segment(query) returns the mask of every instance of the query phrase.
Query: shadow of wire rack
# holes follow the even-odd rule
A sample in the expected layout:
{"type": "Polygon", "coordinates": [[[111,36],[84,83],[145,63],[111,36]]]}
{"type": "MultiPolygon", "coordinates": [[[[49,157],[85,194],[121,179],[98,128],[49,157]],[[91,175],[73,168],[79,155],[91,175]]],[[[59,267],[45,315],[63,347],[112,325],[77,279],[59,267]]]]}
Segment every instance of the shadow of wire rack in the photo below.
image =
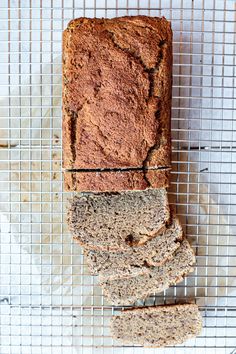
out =
{"type": "Polygon", "coordinates": [[[127,0],[50,0],[0,0],[0,117],[0,152],[1,282],[0,304],[1,354],[73,353],[121,353],[125,354],[182,353],[233,353],[236,346],[236,226],[235,222],[236,188],[236,122],[234,118],[235,100],[235,39],[236,1],[200,0],[139,1],[127,0]],[[197,270],[181,283],[159,295],[146,300],[145,305],[193,300],[199,305],[204,321],[204,329],[199,337],[175,348],[165,349],[145,349],[137,347],[125,346],[113,341],[109,333],[109,320],[111,315],[118,310],[111,307],[104,299],[95,278],[91,277],[84,263],[80,247],[72,242],[65,221],[65,210],[69,193],[63,193],[61,162],[61,35],[69,20],[76,17],[109,17],[139,14],[158,16],[166,16],[172,23],[174,34],[172,125],[173,161],[172,183],[170,201],[177,204],[177,212],[183,223],[185,231],[197,254],[197,270]]]}

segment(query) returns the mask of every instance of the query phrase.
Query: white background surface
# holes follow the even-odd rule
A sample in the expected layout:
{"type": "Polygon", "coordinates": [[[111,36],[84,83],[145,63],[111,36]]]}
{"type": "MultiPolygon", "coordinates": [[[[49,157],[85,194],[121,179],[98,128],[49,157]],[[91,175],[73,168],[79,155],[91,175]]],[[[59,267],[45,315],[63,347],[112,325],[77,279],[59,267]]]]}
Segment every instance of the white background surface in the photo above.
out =
{"type": "Polygon", "coordinates": [[[235,213],[236,173],[235,81],[235,1],[125,1],[57,1],[35,0],[7,1],[1,0],[0,5],[0,164],[1,273],[0,316],[1,332],[0,353],[34,353],[119,353],[128,354],[211,353],[230,354],[236,346],[236,260],[236,235],[235,213]],[[146,301],[149,305],[167,302],[195,300],[200,307],[205,325],[202,334],[195,340],[189,341],[179,348],[163,349],[123,348],[109,337],[109,320],[114,311],[104,299],[96,279],[90,276],[83,260],[79,246],[72,242],[65,223],[65,209],[69,193],[63,193],[61,167],[61,33],[71,18],[82,16],[112,17],[126,15],[144,14],[154,16],[164,15],[171,20],[174,34],[173,98],[172,107],[173,172],[170,199],[177,207],[177,212],[183,223],[187,235],[197,254],[197,270],[182,283],[157,296],[146,301]]]}

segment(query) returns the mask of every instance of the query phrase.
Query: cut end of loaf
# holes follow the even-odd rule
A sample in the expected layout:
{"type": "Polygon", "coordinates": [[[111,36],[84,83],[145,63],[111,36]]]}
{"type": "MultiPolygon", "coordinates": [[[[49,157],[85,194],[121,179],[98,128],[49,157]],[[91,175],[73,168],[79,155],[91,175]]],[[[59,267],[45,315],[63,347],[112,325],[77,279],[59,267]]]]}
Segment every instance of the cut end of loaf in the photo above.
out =
{"type": "Polygon", "coordinates": [[[170,215],[167,194],[165,189],[143,191],[118,193],[114,194],[108,193],[98,194],[83,196],[74,196],[68,210],[68,224],[73,236],[80,244],[89,249],[108,251],[116,251],[127,250],[145,243],[159,234],[169,219],[170,215]]]}
{"type": "Polygon", "coordinates": [[[148,347],[163,347],[172,345],[181,344],[188,339],[193,338],[200,334],[202,327],[202,318],[197,305],[193,304],[180,304],[178,305],[172,305],[152,307],[136,308],[122,311],[120,315],[113,317],[111,321],[111,330],[113,338],[123,343],[136,344],[148,347]]]}

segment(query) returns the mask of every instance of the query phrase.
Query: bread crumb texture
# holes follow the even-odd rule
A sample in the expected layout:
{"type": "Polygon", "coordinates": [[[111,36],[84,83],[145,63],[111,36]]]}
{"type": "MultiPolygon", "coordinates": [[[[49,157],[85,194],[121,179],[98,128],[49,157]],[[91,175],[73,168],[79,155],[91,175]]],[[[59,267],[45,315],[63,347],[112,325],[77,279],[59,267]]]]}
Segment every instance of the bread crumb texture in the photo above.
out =
{"type": "Polygon", "coordinates": [[[172,305],[131,309],[122,311],[120,315],[113,317],[111,321],[111,331],[114,338],[124,343],[137,344],[149,347],[164,347],[168,345],[174,345],[182,343],[188,339],[193,338],[200,334],[202,327],[202,317],[196,304],[181,304],[179,305],[172,305]]]}
{"type": "Polygon", "coordinates": [[[121,252],[111,252],[91,250],[85,250],[85,259],[90,269],[92,274],[98,274],[101,279],[107,278],[105,279],[123,278],[151,272],[153,266],[159,266],[163,264],[168,260],[173,258],[175,252],[180,246],[183,236],[183,231],[178,219],[174,218],[172,222],[168,227],[164,227],[162,232],[157,236],[153,238],[140,247],[131,247],[129,250],[121,252]]]}
{"type": "Polygon", "coordinates": [[[101,282],[104,294],[109,302],[115,305],[132,305],[138,300],[143,300],[153,294],[161,292],[173,285],[174,285],[182,281],[185,276],[194,270],[193,266],[195,262],[195,255],[190,245],[187,240],[184,240],[179,247],[172,258],[163,265],[157,267],[153,267],[149,273],[130,277],[126,279],[107,279],[101,282]]]}
{"type": "Polygon", "coordinates": [[[163,187],[159,189],[133,192],[129,191],[122,193],[103,193],[86,195],[82,196],[80,195],[74,196],[69,205],[68,212],[68,222],[69,228],[74,238],[82,245],[87,248],[92,249],[111,251],[125,250],[142,245],[159,234],[169,219],[170,215],[167,193],[163,187]]]}

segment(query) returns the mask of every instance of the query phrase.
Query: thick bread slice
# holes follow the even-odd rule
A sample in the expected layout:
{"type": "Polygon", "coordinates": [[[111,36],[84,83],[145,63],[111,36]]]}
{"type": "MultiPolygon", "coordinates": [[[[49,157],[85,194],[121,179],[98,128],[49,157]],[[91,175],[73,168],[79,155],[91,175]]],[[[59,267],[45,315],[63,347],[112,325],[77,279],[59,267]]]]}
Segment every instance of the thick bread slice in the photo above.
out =
{"type": "Polygon", "coordinates": [[[111,331],[114,338],[124,343],[131,343],[149,347],[164,347],[170,345],[182,344],[183,342],[200,334],[202,327],[202,318],[197,305],[193,304],[181,304],[179,305],[172,305],[131,309],[122,311],[120,315],[113,317],[111,321],[111,331]]]}
{"type": "Polygon", "coordinates": [[[105,250],[113,251],[126,250],[144,244],[149,240],[159,234],[169,219],[169,207],[166,189],[162,189],[132,192],[126,192],[119,194],[102,194],[82,196],[74,196],[69,207],[68,214],[68,224],[74,238],[84,246],[90,249],[105,250]]]}
{"type": "Polygon", "coordinates": [[[144,190],[148,188],[165,188],[169,186],[170,169],[163,169],[159,170],[153,169],[145,169],[141,170],[132,170],[126,171],[122,170],[116,171],[78,172],[74,172],[64,171],[64,187],[65,191],[92,192],[119,192],[129,190],[144,190]]]}
{"type": "Polygon", "coordinates": [[[124,279],[114,279],[101,282],[104,294],[107,298],[109,302],[115,305],[129,305],[140,299],[144,299],[152,294],[161,292],[173,285],[183,280],[184,276],[193,270],[193,265],[195,262],[195,258],[193,250],[187,240],[184,240],[176,252],[174,258],[168,261],[164,265],[157,267],[153,267],[151,271],[147,274],[139,275],[124,279]]]}
{"type": "Polygon", "coordinates": [[[105,278],[109,279],[129,277],[131,275],[133,276],[150,272],[152,266],[158,266],[165,263],[169,259],[173,258],[173,254],[179,247],[183,237],[183,231],[178,219],[174,218],[172,222],[163,233],[154,238],[141,247],[132,248],[131,250],[119,252],[109,252],[90,250],[85,250],[85,259],[90,269],[92,274],[99,274],[101,280],[105,278]]]}

